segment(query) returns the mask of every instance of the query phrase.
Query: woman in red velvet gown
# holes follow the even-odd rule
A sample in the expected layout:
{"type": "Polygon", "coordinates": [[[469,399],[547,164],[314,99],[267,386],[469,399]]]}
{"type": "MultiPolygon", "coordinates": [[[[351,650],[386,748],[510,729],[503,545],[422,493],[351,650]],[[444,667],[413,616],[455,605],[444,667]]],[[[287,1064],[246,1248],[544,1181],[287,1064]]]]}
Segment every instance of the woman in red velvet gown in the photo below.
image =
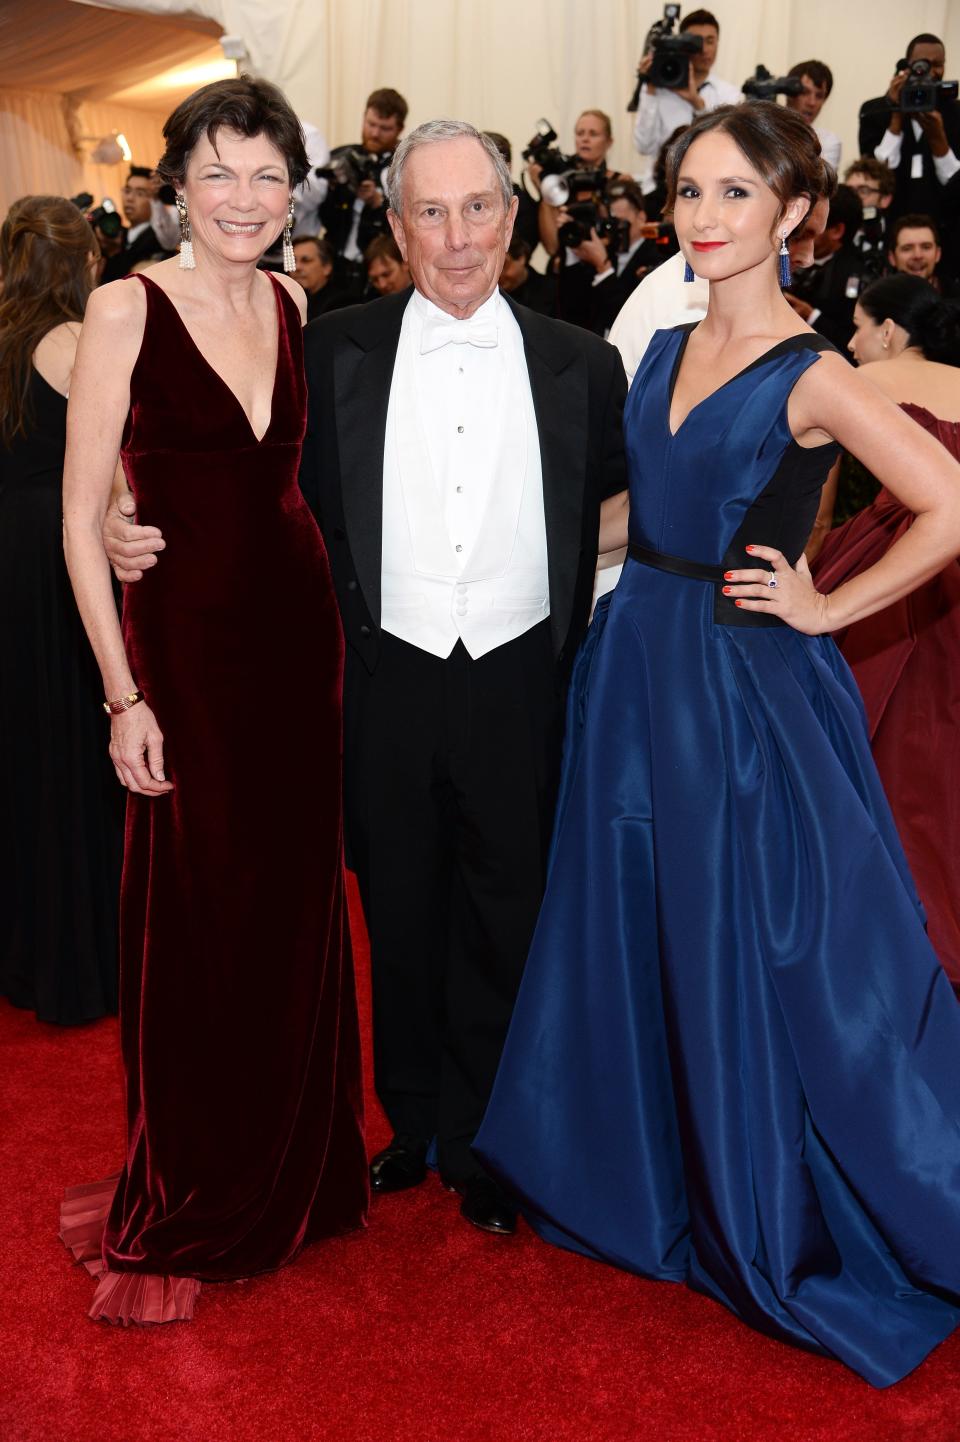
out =
{"type": "MultiPolygon", "coordinates": [[[[960,563],[956,561],[898,603],[838,633],[836,638],[858,684],[865,703],[873,752],[927,917],[930,938],[952,983],[960,985],[960,563]]],[[[862,294],[855,311],[856,332],[849,347],[867,376],[960,461],[960,312],[917,276],[897,275],[876,282],[862,294]]],[[[874,564],[911,525],[914,517],[883,488],[872,504],[828,534],[812,568],[818,589],[829,591],[874,564]]]]}
{"type": "Polygon", "coordinates": [[[182,196],[193,238],[180,257],[95,292],[88,309],[71,393],[65,488],[66,560],[112,710],[110,755],[129,795],[121,907],[121,1037],[126,1077],[128,1145],[119,1180],[74,1189],[65,1203],[62,1236],[99,1280],[91,1316],[123,1323],[189,1319],[200,1282],[233,1280],[281,1267],[311,1241],[364,1225],[367,1201],[357,1018],[342,873],[340,774],[342,635],[323,542],[296,482],[306,413],[301,331],[305,300],[295,283],[256,268],[287,222],[291,190],[307,171],[300,125],[275,87],[243,78],[209,85],[185,101],[166,123],[163,168],[182,196]],[[162,528],[167,550],[125,597],[122,634],[111,614],[109,567],[100,537],[118,450],[142,522],[162,528]]]}

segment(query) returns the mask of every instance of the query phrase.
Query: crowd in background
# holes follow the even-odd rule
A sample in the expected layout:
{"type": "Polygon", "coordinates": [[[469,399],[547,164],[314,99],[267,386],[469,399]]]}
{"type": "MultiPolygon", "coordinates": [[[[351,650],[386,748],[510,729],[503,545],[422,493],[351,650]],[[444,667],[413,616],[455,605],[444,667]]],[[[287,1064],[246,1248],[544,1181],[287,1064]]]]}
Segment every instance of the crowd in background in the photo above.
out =
{"type": "MultiPolygon", "coordinates": [[[[517,302],[604,335],[638,283],[678,249],[669,218],[663,214],[666,151],[698,113],[745,98],[740,89],[720,76],[720,24],[711,12],[698,8],[679,20],[679,37],[698,48],[682,60],[685,76],[657,85],[656,39],[640,61],[632,138],[639,157],[634,175],[617,173],[606,164],[613,142],[613,122],[605,109],[587,108],[577,120],[569,154],[555,136],[536,136],[525,150],[514,237],[500,285],[517,302]]],[[[844,350],[851,341],[856,298],[869,283],[894,271],[920,276],[949,299],[960,287],[960,105],[943,85],[947,57],[939,37],[924,33],[911,39],[885,96],[864,101],[859,114],[858,155],[843,161],[840,138],[818,122],[833,87],[832,69],[823,60],[800,60],[775,82],[782,100],[816,131],[824,157],[841,178],[810,266],[796,275],[789,296],[799,315],[844,350]],[[935,109],[902,112],[904,86],[918,83],[936,92],[935,109]]],[[[297,196],[294,244],[298,279],[307,293],[310,320],[332,309],[404,290],[411,278],[388,229],[382,177],[407,123],[408,103],[398,90],[382,87],[368,95],[357,140],[330,149],[313,126],[305,125],[312,170],[297,196]]],[[[150,167],[132,166],[117,209],[108,199],[88,212],[103,254],[101,284],[173,254],[179,239],[174,202],[150,167]]],[[[511,167],[515,157],[508,137],[488,131],[511,167]]],[[[279,255],[264,262],[279,269],[279,255]]]]}

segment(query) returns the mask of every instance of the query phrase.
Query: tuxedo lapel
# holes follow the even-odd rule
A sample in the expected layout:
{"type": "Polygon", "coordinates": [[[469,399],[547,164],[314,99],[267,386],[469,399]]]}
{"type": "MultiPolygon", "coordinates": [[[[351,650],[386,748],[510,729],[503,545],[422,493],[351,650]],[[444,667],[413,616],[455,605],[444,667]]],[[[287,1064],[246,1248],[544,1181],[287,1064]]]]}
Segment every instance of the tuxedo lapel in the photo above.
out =
{"type": "Polygon", "coordinates": [[[379,627],[381,604],[383,469],[387,413],[394,366],[404,310],[411,293],[375,300],[360,308],[339,340],[334,362],[334,396],[341,490],[347,538],[359,585],[371,617],[379,627]]]}
{"type": "Polygon", "coordinates": [[[551,634],[555,653],[559,653],[569,632],[579,569],[586,470],[586,439],[588,435],[588,381],[586,356],[562,326],[512,302],[505,296],[518,322],[523,339],[540,444],[549,577],[551,634]]]}

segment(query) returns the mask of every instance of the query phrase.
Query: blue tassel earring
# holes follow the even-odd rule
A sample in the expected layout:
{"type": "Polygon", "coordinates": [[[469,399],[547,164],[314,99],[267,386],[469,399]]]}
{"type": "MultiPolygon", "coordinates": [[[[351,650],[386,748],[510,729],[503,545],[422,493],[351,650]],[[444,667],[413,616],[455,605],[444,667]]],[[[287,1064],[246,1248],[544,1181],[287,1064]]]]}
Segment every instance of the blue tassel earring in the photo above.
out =
{"type": "Polygon", "coordinates": [[[684,269],[683,279],[685,283],[689,283],[693,282],[695,278],[695,274],[688,261],[684,269]]]}
{"type": "Polygon", "coordinates": [[[792,276],[789,253],[787,245],[786,232],[781,236],[781,246],[779,252],[779,282],[782,289],[787,289],[791,285],[792,276]]]}

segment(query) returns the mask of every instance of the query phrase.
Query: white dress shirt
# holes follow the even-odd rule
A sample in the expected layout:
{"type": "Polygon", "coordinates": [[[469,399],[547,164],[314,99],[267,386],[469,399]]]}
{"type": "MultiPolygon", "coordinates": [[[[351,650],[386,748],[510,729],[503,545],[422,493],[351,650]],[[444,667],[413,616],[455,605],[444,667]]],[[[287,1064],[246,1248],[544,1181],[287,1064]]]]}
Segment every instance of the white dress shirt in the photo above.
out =
{"type": "Polygon", "coordinates": [[[384,458],[381,626],[385,631],[442,658],[447,656],[460,638],[474,660],[549,616],[546,537],[538,433],[521,333],[511,310],[497,290],[468,321],[456,320],[415,291],[404,313],[389,400],[384,458]]]}
{"type": "MultiPolygon", "coordinates": [[[[651,93],[650,87],[643,84],[634,126],[634,143],[637,150],[648,159],[641,182],[645,191],[650,188],[655,162],[663,145],[679,126],[688,126],[702,111],[697,111],[691,103],[672,90],[657,88],[651,93]]],[[[710,111],[724,104],[738,104],[742,98],[741,92],[734,86],[712,74],[697,88],[704,103],[704,111],[710,111]]]]}
{"type": "Polygon", "coordinates": [[[832,167],[835,171],[839,171],[841,161],[842,143],[839,136],[834,133],[815,125],[813,127],[818,138],[823,157],[832,167]]]}
{"type": "MultiPolygon", "coordinates": [[[[874,157],[886,163],[893,171],[899,167],[902,150],[902,134],[893,134],[888,128],[874,152],[874,157]]],[[[950,148],[943,157],[931,156],[936,177],[940,185],[945,185],[960,169],[960,161],[950,148]]],[[[922,179],[925,158],[922,153],[914,153],[912,179],[922,179]]],[[[915,140],[919,142],[923,133],[922,128],[915,118],[911,123],[915,140]]]]}

